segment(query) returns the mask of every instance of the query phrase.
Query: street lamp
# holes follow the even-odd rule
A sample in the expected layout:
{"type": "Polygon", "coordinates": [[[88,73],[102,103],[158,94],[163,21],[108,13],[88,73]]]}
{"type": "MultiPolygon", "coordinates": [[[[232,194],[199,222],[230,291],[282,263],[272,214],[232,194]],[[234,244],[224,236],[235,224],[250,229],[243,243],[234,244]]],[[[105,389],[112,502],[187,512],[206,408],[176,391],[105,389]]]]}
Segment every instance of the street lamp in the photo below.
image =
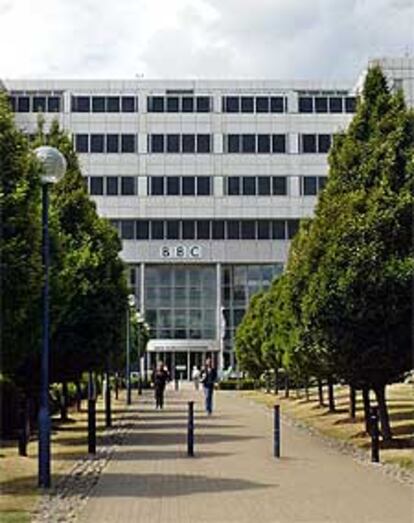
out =
{"type": "Polygon", "coordinates": [[[39,486],[45,488],[50,488],[50,420],[48,400],[49,378],[49,241],[48,218],[49,196],[48,190],[50,185],[58,182],[64,176],[67,164],[64,156],[55,148],[48,146],[43,146],[35,149],[35,155],[42,165],[42,169],[43,173],[41,177],[42,187],[42,241],[43,253],[42,253],[44,272],[43,299],[43,319],[41,365],[40,405],[38,418],[39,432],[39,458],[38,481],[39,486]]]}
{"type": "Polygon", "coordinates": [[[130,308],[134,307],[136,302],[135,295],[131,294],[128,297],[128,304],[127,313],[126,320],[127,318],[126,335],[126,389],[127,387],[126,401],[127,405],[131,405],[131,392],[130,369],[130,347],[131,343],[130,320],[130,308]]]}

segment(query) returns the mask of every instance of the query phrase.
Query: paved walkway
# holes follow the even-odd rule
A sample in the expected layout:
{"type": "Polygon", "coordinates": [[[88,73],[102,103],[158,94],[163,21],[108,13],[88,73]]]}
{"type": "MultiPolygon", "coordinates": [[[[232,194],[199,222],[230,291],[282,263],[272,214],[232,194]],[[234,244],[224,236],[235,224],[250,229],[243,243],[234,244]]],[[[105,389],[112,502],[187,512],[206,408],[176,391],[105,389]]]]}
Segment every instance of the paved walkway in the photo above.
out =
{"type": "Polygon", "coordinates": [[[414,519],[413,490],[378,471],[374,465],[363,465],[327,446],[317,438],[282,423],[282,460],[272,458],[272,420],[270,411],[239,396],[233,392],[221,392],[216,395],[216,411],[210,419],[203,414],[201,393],[187,390],[181,392],[167,391],[166,409],[162,412],[155,411],[151,396],[145,395],[129,414],[131,426],[123,444],[105,470],[80,516],[80,522],[143,523],[277,523],[292,522],[412,523],[414,519]],[[196,458],[186,457],[186,421],[187,403],[189,399],[196,399],[196,458]]]}

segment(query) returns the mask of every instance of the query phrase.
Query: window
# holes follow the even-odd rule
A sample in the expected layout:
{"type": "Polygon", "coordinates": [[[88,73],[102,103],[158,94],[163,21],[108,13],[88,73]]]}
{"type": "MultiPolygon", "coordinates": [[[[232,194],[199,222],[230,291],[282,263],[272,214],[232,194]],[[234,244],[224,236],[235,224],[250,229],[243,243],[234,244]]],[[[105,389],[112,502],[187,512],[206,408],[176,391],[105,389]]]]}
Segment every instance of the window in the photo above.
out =
{"type": "Polygon", "coordinates": [[[151,186],[150,193],[152,195],[163,195],[164,193],[164,177],[160,176],[152,176],[150,179],[151,186]]]}
{"type": "Polygon", "coordinates": [[[284,98],[280,96],[276,97],[271,97],[270,100],[270,109],[272,113],[283,113],[284,111],[284,98]]]}
{"type": "Polygon", "coordinates": [[[167,228],[167,233],[166,235],[168,240],[175,240],[179,239],[179,221],[177,220],[169,220],[166,222],[167,228]]]}
{"type": "Polygon", "coordinates": [[[147,220],[137,220],[136,223],[136,239],[139,240],[148,240],[149,238],[149,221],[147,220]]]}
{"type": "Polygon", "coordinates": [[[198,220],[197,223],[197,239],[202,240],[206,240],[210,239],[210,221],[208,220],[198,220]]]}
{"type": "Polygon", "coordinates": [[[151,153],[163,153],[164,151],[164,135],[160,134],[154,134],[150,135],[150,141],[151,145],[150,149],[151,153]]]}
{"type": "Polygon", "coordinates": [[[72,97],[72,112],[90,112],[90,97],[84,96],[76,96],[72,97]]]}
{"type": "Polygon", "coordinates": [[[210,135],[208,134],[197,134],[197,153],[210,153],[210,135]]]}
{"type": "Polygon", "coordinates": [[[253,220],[245,220],[241,222],[241,239],[245,240],[250,239],[255,239],[256,234],[255,229],[255,221],[253,220]]]}
{"type": "Polygon", "coordinates": [[[346,113],[352,113],[356,112],[356,98],[354,97],[346,97],[345,100],[345,109],[346,113]]]}
{"type": "Polygon", "coordinates": [[[180,193],[180,180],[178,176],[171,176],[167,177],[167,194],[170,195],[179,195],[180,193]]]}
{"type": "Polygon", "coordinates": [[[210,177],[206,176],[201,176],[197,177],[197,195],[202,196],[200,195],[207,196],[205,195],[210,195],[210,177]]]}
{"type": "Polygon", "coordinates": [[[253,134],[243,134],[242,137],[242,152],[245,153],[255,153],[256,148],[255,145],[255,135],[253,134]]]}
{"type": "Polygon", "coordinates": [[[190,113],[194,111],[194,98],[192,97],[183,97],[182,100],[182,112],[185,112],[190,113]]]}
{"type": "Polygon", "coordinates": [[[315,134],[303,134],[302,137],[302,152],[305,153],[316,153],[316,138],[315,134]]]}
{"type": "Polygon", "coordinates": [[[328,134],[319,134],[318,137],[318,152],[321,153],[326,153],[329,151],[331,144],[331,136],[328,134]]]}
{"type": "Polygon", "coordinates": [[[310,195],[316,195],[317,193],[317,177],[315,176],[306,176],[304,177],[303,178],[303,193],[305,196],[310,195]]]}
{"type": "Polygon", "coordinates": [[[153,220],[151,224],[151,238],[154,240],[160,240],[164,239],[164,222],[161,220],[153,220]]]}
{"type": "Polygon", "coordinates": [[[195,151],[195,136],[192,134],[183,134],[182,137],[182,152],[185,153],[194,153],[195,151]]]}
{"type": "Polygon", "coordinates": [[[229,240],[236,239],[240,239],[240,222],[237,220],[229,220],[227,223],[227,237],[229,240]]]}
{"type": "Polygon", "coordinates": [[[196,99],[196,104],[197,112],[202,113],[210,112],[210,98],[206,96],[198,96],[196,99]]]}
{"type": "Polygon", "coordinates": [[[327,113],[328,111],[328,101],[327,97],[315,97],[315,109],[316,113],[327,113]]]}
{"type": "Polygon", "coordinates": [[[175,113],[179,111],[179,98],[177,97],[167,97],[166,102],[167,100],[167,112],[175,113]]]}
{"type": "Polygon", "coordinates": [[[270,224],[269,220],[259,220],[258,223],[258,239],[262,240],[269,239],[270,239],[271,235],[270,232],[270,224]]]}
{"type": "Polygon", "coordinates": [[[272,223],[272,239],[278,240],[282,240],[286,238],[285,229],[285,221],[283,220],[273,220],[272,223]]]}
{"type": "Polygon", "coordinates": [[[152,96],[154,97],[149,97],[147,103],[148,103],[147,108],[148,112],[164,112],[164,98],[159,96],[152,96]]]}
{"type": "Polygon", "coordinates": [[[127,177],[121,177],[121,194],[124,195],[134,195],[135,193],[135,177],[129,176],[125,176],[127,177]]]}
{"type": "Polygon", "coordinates": [[[124,153],[134,153],[136,150],[136,135],[134,134],[122,134],[121,137],[121,152],[124,153]]]}
{"type": "Polygon", "coordinates": [[[258,194],[261,195],[270,195],[270,177],[258,177],[258,194]]]}
{"type": "Polygon", "coordinates": [[[57,113],[55,112],[60,112],[60,104],[61,100],[60,97],[56,96],[49,96],[47,100],[47,108],[48,112],[57,113]]]}
{"type": "Polygon", "coordinates": [[[195,177],[191,176],[186,176],[182,178],[182,194],[185,195],[194,195],[195,193],[195,177]]]}
{"type": "Polygon", "coordinates": [[[33,112],[46,112],[46,96],[34,96],[33,99],[33,112]]]}
{"type": "Polygon", "coordinates": [[[288,239],[292,239],[298,231],[299,227],[299,220],[288,220],[287,223],[288,235],[288,239]]]}
{"type": "Polygon", "coordinates": [[[106,178],[106,194],[111,196],[115,196],[118,195],[118,177],[110,176],[106,178]]]}
{"type": "Polygon", "coordinates": [[[270,135],[264,134],[259,134],[258,137],[258,147],[257,149],[258,153],[269,153],[271,152],[270,145],[270,135]]]}
{"type": "Polygon", "coordinates": [[[224,240],[225,238],[225,224],[223,220],[214,220],[212,223],[212,237],[213,239],[224,240]]]}
{"type": "Polygon", "coordinates": [[[81,153],[88,153],[89,149],[89,136],[86,134],[76,134],[75,137],[75,148],[76,152],[81,153]]]}
{"type": "Polygon", "coordinates": [[[268,113],[269,111],[269,98],[267,97],[256,97],[256,112],[259,113],[268,113]]]}
{"type": "Polygon", "coordinates": [[[229,96],[224,98],[224,108],[225,112],[230,113],[238,113],[240,110],[240,98],[238,97],[233,96],[229,96]]]}
{"type": "Polygon", "coordinates": [[[304,97],[300,96],[298,100],[298,105],[299,113],[312,113],[313,111],[313,101],[312,97],[304,97]]]}
{"type": "Polygon", "coordinates": [[[275,153],[285,153],[286,151],[286,136],[283,134],[273,134],[272,137],[272,152],[275,153]]]}
{"type": "Polygon", "coordinates": [[[101,96],[97,97],[98,96],[94,96],[93,98],[92,96],[92,112],[105,112],[105,97],[101,96]]]}
{"type": "Polygon", "coordinates": [[[342,108],[342,97],[329,97],[329,112],[332,113],[341,113],[343,109],[342,108]]]}
{"type": "Polygon", "coordinates": [[[90,194],[93,195],[103,195],[103,177],[93,176],[91,177],[90,178],[90,194]]]}
{"type": "Polygon", "coordinates": [[[179,135],[177,134],[168,134],[167,137],[167,153],[178,153],[180,152],[179,143],[179,135]]]}
{"type": "Polygon", "coordinates": [[[228,153],[239,153],[240,149],[240,135],[238,134],[231,134],[227,135],[227,147],[228,153]]]}
{"type": "Polygon", "coordinates": [[[17,100],[17,112],[29,112],[30,110],[30,98],[27,96],[19,96],[17,100]]]}
{"type": "Polygon", "coordinates": [[[121,99],[121,111],[126,113],[135,112],[136,112],[136,98],[132,96],[123,96],[121,99]]]}
{"type": "Polygon", "coordinates": [[[119,135],[115,134],[110,134],[106,135],[106,152],[109,153],[118,153],[119,151],[119,135]]]}
{"type": "Polygon", "coordinates": [[[104,151],[104,135],[102,134],[92,134],[90,138],[90,152],[93,153],[103,153],[104,151]]]}
{"type": "Polygon", "coordinates": [[[240,193],[240,178],[236,176],[230,176],[227,178],[228,186],[228,195],[239,195],[240,193]]]}
{"type": "Polygon", "coordinates": [[[182,237],[184,240],[188,240],[195,239],[195,222],[192,220],[183,220],[182,223],[182,237]]]}
{"type": "Polygon", "coordinates": [[[120,98],[117,96],[108,96],[106,101],[107,105],[107,112],[111,112],[113,113],[120,112],[120,98]]]}
{"type": "Polygon", "coordinates": [[[121,238],[124,240],[130,240],[134,239],[135,236],[134,231],[134,221],[132,220],[122,220],[121,223],[121,238]]]}
{"type": "Polygon", "coordinates": [[[278,176],[273,176],[272,179],[272,191],[273,195],[287,195],[287,179],[286,177],[278,176]]]}
{"type": "Polygon", "coordinates": [[[254,111],[254,98],[252,97],[248,97],[244,96],[242,97],[241,98],[241,112],[244,113],[253,113],[254,111]]]}
{"type": "Polygon", "coordinates": [[[242,190],[242,194],[245,195],[255,195],[256,193],[256,178],[253,176],[246,176],[242,178],[243,183],[242,190]]]}

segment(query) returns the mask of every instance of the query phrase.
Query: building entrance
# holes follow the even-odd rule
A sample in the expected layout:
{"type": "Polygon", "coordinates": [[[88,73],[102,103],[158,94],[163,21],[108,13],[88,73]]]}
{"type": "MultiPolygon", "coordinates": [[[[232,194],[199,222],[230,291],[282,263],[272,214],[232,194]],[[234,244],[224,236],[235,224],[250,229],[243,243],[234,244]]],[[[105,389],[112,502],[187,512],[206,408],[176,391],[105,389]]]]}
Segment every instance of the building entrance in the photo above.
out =
{"type": "Polygon", "coordinates": [[[147,359],[150,369],[154,369],[158,361],[162,361],[167,367],[170,373],[171,379],[176,379],[191,380],[192,369],[195,365],[201,371],[207,357],[213,357],[213,361],[217,366],[217,352],[215,351],[208,352],[204,351],[184,350],[178,351],[152,351],[147,353],[147,359]]]}

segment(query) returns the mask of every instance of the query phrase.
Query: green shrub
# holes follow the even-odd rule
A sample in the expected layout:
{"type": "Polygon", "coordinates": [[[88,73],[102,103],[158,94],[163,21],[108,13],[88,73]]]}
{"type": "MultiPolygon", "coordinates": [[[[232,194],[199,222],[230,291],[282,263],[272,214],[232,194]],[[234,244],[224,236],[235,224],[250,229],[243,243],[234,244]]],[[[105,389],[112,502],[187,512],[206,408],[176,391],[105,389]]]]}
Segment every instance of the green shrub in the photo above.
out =
{"type": "Polygon", "coordinates": [[[221,390],[253,390],[259,386],[259,381],[251,378],[245,378],[240,380],[234,379],[230,379],[219,382],[218,387],[221,390]]]}

